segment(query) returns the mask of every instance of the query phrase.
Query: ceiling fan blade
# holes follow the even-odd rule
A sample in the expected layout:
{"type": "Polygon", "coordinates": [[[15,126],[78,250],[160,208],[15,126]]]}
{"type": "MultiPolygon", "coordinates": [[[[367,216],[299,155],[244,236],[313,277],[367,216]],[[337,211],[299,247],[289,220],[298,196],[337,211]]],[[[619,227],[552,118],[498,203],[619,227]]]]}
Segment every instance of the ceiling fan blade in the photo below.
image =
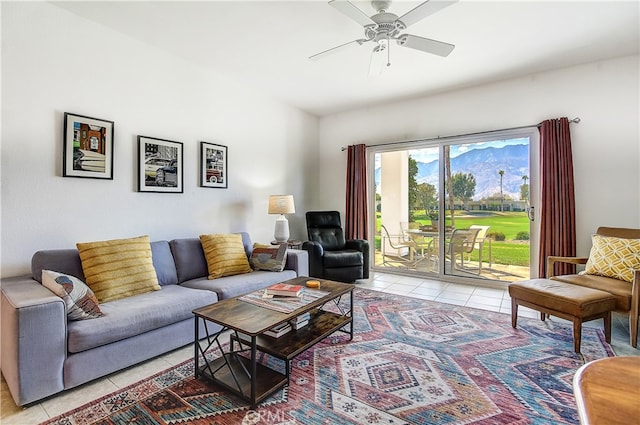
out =
{"type": "Polygon", "coordinates": [[[364,39],[357,39],[334,47],[313,55],[308,58],[315,61],[337,52],[350,45],[354,43],[361,45],[368,40],[364,39]]]}
{"type": "Polygon", "coordinates": [[[363,26],[372,25],[377,24],[367,15],[363,11],[347,0],[333,0],[329,2],[329,4],[345,15],[358,23],[363,26]]]}
{"type": "Polygon", "coordinates": [[[397,19],[400,21],[407,27],[435,13],[444,8],[456,3],[459,0],[445,0],[441,1],[435,0],[427,0],[397,19]]]}
{"type": "Polygon", "coordinates": [[[448,56],[452,52],[455,47],[455,45],[439,41],[412,35],[403,35],[398,39],[397,43],[402,46],[411,48],[444,57],[448,56]]]}

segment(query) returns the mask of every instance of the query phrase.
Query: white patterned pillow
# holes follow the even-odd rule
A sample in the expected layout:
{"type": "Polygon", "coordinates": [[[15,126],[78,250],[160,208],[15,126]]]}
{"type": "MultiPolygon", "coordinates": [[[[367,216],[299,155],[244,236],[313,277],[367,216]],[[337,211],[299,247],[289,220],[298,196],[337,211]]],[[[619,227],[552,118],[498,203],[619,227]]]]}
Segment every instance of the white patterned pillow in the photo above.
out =
{"type": "Polygon", "coordinates": [[[86,284],[76,277],[48,270],[42,270],[42,285],[64,300],[66,307],[68,320],[81,320],[97,318],[104,315],[101,311],[99,307],[98,301],[91,289],[86,284]]]}
{"type": "Polygon", "coordinates": [[[634,273],[634,269],[640,269],[640,239],[632,239],[609,237],[594,234],[592,237],[592,246],[590,254],[585,267],[585,274],[605,276],[629,282],[633,281],[634,273]]]}

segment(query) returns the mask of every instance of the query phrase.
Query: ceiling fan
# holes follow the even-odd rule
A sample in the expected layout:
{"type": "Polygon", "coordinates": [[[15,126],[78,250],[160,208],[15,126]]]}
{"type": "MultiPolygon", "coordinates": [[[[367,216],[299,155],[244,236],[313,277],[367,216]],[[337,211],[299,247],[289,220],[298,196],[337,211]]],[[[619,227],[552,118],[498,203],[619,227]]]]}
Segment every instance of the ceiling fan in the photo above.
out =
{"type": "Polygon", "coordinates": [[[317,60],[339,51],[348,46],[355,43],[359,45],[370,42],[375,44],[372,53],[369,71],[369,75],[380,74],[386,56],[387,66],[390,66],[389,53],[390,41],[395,40],[398,45],[445,57],[449,55],[455,47],[451,44],[410,34],[400,34],[403,30],[421,20],[458,1],[459,0],[425,1],[416,7],[400,17],[387,11],[393,1],[389,0],[375,0],[370,2],[377,13],[370,17],[348,0],[333,0],[328,3],[345,15],[364,27],[364,38],[357,39],[310,56],[310,60],[317,60]]]}

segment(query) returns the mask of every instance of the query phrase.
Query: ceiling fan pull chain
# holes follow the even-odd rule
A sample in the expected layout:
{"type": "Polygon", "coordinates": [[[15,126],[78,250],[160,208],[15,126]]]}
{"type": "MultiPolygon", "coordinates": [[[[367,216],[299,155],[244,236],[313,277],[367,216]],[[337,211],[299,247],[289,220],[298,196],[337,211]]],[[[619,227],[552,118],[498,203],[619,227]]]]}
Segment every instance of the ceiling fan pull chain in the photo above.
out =
{"type": "Polygon", "coordinates": [[[387,67],[390,67],[390,48],[391,44],[389,38],[389,36],[387,36],[387,67]]]}

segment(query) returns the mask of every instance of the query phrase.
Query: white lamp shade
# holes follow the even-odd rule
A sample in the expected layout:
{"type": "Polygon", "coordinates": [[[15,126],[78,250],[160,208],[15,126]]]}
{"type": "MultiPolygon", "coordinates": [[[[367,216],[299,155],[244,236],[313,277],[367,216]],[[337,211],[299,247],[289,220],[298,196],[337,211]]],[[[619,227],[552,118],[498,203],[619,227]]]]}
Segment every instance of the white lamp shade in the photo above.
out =
{"type": "Polygon", "coordinates": [[[288,214],[295,213],[295,209],[294,200],[292,195],[271,195],[269,199],[268,214],[288,214]]]}

